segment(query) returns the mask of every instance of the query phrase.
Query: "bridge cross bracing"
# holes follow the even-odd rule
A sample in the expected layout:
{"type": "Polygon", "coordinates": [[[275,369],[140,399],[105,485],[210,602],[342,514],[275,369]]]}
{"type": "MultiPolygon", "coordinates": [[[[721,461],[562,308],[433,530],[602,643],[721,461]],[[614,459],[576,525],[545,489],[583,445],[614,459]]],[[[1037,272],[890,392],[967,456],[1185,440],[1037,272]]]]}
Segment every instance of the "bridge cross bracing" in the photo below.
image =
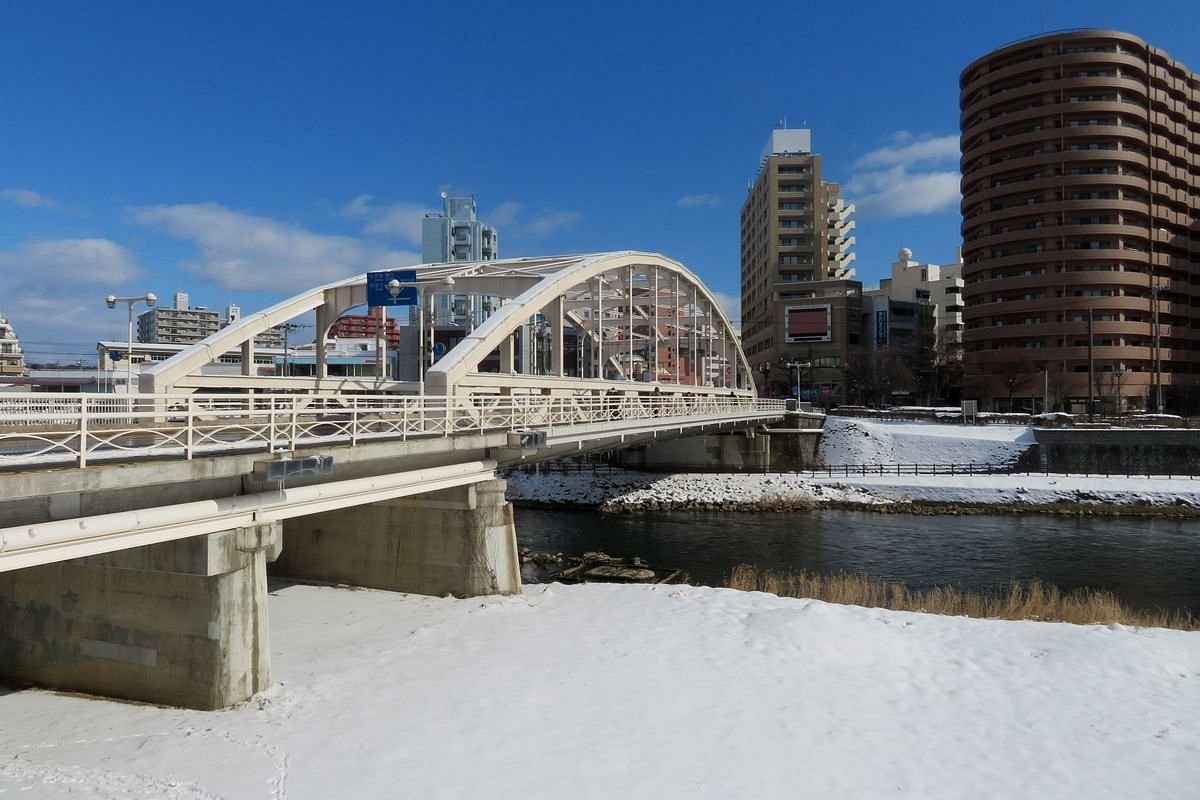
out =
{"type": "Polygon", "coordinates": [[[236,389],[260,391],[377,392],[438,395],[600,393],[614,388],[613,383],[655,383],[665,392],[670,386],[747,396],[755,392],[752,374],[733,327],[710,290],[684,265],[654,253],[620,252],[599,254],[423,265],[416,267],[416,287],[422,300],[417,327],[420,337],[395,369],[382,366],[373,378],[338,376],[331,371],[327,333],[342,314],[367,303],[365,274],[309,290],[255,314],[251,314],[166,361],[144,370],[140,385],[143,392],[160,393],[236,389]],[[256,374],[253,356],[255,336],[310,312],[316,315],[315,374],[311,376],[256,374]],[[463,298],[467,305],[479,298],[495,298],[499,307],[477,325],[479,313],[463,313],[460,324],[452,324],[447,297],[463,298]],[[241,351],[241,375],[214,375],[207,369],[229,352],[241,351]]]}

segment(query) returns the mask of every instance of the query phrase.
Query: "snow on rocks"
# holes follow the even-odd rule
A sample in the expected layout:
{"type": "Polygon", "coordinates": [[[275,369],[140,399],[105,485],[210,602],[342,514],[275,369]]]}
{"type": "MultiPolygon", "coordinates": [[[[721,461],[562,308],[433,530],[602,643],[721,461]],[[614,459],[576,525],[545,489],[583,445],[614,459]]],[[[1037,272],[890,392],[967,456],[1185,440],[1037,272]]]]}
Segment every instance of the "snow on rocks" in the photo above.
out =
{"type": "Polygon", "coordinates": [[[824,503],[865,504],[869,505],[891,502],[855,488],[826,485],[792,474],[749,475],[737,474],[685,474],[661,475],[619,470],[540,475],[515,472],[508,474],[508,497],[511,501],[543,505],[563,505],[597,507],[608,510],[716,508],[731,510],[764,510],[808,507],[824,503]]]}

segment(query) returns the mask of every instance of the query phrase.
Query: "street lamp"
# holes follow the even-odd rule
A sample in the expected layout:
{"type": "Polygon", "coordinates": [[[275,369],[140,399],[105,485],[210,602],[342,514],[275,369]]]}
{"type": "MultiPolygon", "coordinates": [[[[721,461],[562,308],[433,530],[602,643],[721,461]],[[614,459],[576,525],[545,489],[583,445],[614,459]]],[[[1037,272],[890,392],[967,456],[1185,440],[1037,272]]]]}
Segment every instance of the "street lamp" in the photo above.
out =
{"type": "Polygon", "coordinates": [[[128,332],[126,358],[127,366],[127,373],[126,394],[132,394],[132,354],[133,324],[132,309],[135,303],[144,302],[150,309],[155,306],[157,299],[153,293],[148,293],[144,296],[130,297],[118,297],[110,294],[106,298],[107,307],[111,309],[116,307],[117,302],[123,302],[127,304],[127,312],[128,332]]]}
{"type": "MultiPolygon", "coordinates": [[[[419,311],[419,344],[418,349],[419,371],[419,395],[423,397],[425,393],[425,375],[427,363],[425,355],[427,349],[429,356],[428,365],[432,365],[433,351],[433,346],[426,348],[425,329],[425,298],[429,296],[429,290],[439,285],[448,289],[455,285],[455,279],[451,276],[446,276],[437,284],[429,284],[421,287],[422,302],[419,311]]],[[[431,338],[435,338],[435,326],[436,320],[431,313],[434,309],[430,308],[431,315],[430,322],[430,330],[431,338]]]]}

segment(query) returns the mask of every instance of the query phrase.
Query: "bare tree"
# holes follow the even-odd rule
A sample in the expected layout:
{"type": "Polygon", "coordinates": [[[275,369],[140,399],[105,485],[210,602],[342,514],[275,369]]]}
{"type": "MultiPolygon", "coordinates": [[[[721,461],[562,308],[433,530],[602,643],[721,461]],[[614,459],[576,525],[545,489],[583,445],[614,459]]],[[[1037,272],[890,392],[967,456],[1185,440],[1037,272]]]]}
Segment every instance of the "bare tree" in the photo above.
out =
{"type": "Polygon", "coordinates": [[[913,373],[901,352],[893,348],[885,347],[872,350],[864,347],[857,347],[850,350],[846,360],[845,369],[847,380],[859,390],[864,401],[869,404],[890,404],[894,391],[911,389],[913,384],[913,373]]]}
{"type": "Polygon", "coordinates": [[[993,379],[1007,394],[1007,411],[1013,411],[1013,398],[1020,392],[1025,390],[1031,385],[1034,371],[1031,359],[1023,349],[1010,348],[1001,351],[986,362],[986,367],[993,379]]]}

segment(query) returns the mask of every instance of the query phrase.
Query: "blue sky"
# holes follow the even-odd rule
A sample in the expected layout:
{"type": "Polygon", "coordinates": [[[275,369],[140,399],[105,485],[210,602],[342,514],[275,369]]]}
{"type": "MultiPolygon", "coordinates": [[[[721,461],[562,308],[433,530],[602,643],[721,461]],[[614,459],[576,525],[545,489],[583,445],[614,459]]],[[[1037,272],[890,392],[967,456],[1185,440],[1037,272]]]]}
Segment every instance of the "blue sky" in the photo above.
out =
{"type": "Polygon", "coordinates": [[[0,13],[0,306],[35,359],[89,360],[98,338],[125,339],[125,314],[105,309],[104,295],[189,292],[193,304],[254,310],[329,279],[418,260],[420,214],[440,208],[439,191],[475,194],[484,219],[499,228],[502,257],[633,249],[660,252],[693,268],[737,316],[739,210],[769,131],[778,120],[811,129],[827,180],[840,181],[857,205],[857,270],[864,282],[875,284],[903,245],[927,262],[950,262],[959,242],[957,77],[968,62],[1013,39],[1067,27],[1107,27],[1134,33],[1200,71],[1200,6],[1194,0],[820,3],[775,2],[435,3],[8,2],[0,13]]]}

